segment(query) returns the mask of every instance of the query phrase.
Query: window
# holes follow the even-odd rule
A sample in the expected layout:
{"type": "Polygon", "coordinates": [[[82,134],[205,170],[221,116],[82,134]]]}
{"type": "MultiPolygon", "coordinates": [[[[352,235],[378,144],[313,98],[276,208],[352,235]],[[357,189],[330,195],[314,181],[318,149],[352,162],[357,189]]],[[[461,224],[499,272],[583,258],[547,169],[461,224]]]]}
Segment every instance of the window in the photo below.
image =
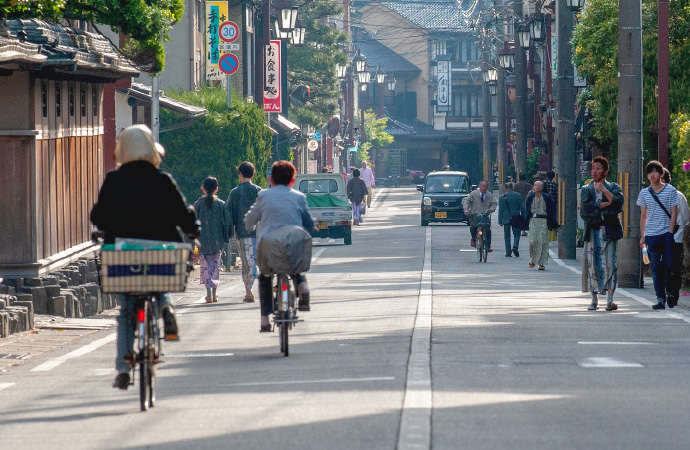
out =
{"type": "Polygon", "coordinates": [[[92,85],[92,114],[95,118],[99,116],[99,90],[98,85],[93,84],[95,85],[92,85]]]}
{"type": "Polygon", "coordinates": [[[68,85],[68,101],[69,115],[73,117],[75,114],[75,87],[73,82],[69,82],[68,85]]]}
{"type": "Polygon", "coordinates": [[[48,81],[46,80],[42,80],[40,81],[41,91],[42,113],[42,117],[45,117],[44,118],[48,116],[48,81]]]}
{"type": "Polygon", "coordinates": [[[318,179],[314,180],[304,180],[300,181],[299,187],[299,191],[305,193],[315,194],[334,193],[338,191],[338,186],[336,181],[332,179],[318,179]]]}
{"type": "Polygon", "coordinates": [[[481,116],[481,91],[477,89],[471,92],[470,103],[470,117],[477,117],[481,116]]]}
{"type": "Polygon", "coordinates": [[[427,177],[425,185],[424,192],[447,193],[464,193],[469,192],[468,185],[468,181],[466,177],[461,175],[433,175],[428,177],[427,177]]]}
{"type": "Polygon", "coordinates": [[[80,112],[81,116],[86,116],[86,90],[87,88],[86,83],[80,83],[80,112]]]}
{"type": "Polygon", "coordinates": [[[457,59],[461,62],[466,62],[475,61],[479,60],[479,51],[478,47],[474,41],[470,39],[464,39],[458,43],[458,52],[457,59]]]}
{"type": "Polygon", "coordinates": [[[481,87],[465,87],[455,86],[452,95],[452,115],[458,117],[481,117],[482,108],[481,103],[482,98],[481,91],[481,87]]]}
{"type": "Polygon", "coordinates": [[[55,99],[56,115],[57,117],[61,117],[61,106],[62,92],[61,94],[62,88],[62,82],[60,81],[55,81],[55,99]]]}

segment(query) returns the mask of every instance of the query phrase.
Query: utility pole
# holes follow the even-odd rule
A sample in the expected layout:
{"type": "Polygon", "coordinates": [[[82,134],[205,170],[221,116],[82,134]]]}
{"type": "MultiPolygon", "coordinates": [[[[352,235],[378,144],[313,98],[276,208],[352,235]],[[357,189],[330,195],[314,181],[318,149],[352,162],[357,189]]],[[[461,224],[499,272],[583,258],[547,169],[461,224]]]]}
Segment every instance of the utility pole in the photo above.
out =
{"type": "Polygon", "coordinates": [[[658,7],[658,106],[658,159],[664,166],[668,166],[669,118],[669,0],[658,0],[658,7]]]}
{"type": "Polygon", "coordinates": [[[642,83],[642,35],[641,0],[621,0],[619,9],[618,56],[618,163],[619,181],[625,197],[623,216],[623,238],[618,241],[618,276],[619,286],[641,288],[643,283],[639,242],[640,238],[640,211],[636,204],[638,195],[641,189],[642,136],[643,114],[642,83]]]}
{"type": "MultiPolygon", "coordinates": [[[[494,189],[493,182],[491,158],[490,125],[490,95],[488,82],[486,76],[482,83],[482,109],[483,159],[483,179],[489,183],[488,189],[491,193],[494,189]]],[[[482,54],[483,65],[482,69],[484,74],[488,69],[488,52],[486,39],[485,39],[482,54]]]]}
{"type": "Polygon", "coordinates": [[[152,76],[152,91],[151,114],[151,129],[155,142],[159,142],[160,125],[159,108],[160,91],[159,87],[159,83],[160,79],[158,75],[152,76]]]}
{"type": "Polygon", "coordinates": [[[504,168],[506,148],[506,101],[505,78],[505,69],[501,67],[498,68],[497,92],[497,104],[498,126],[497,153],[498,180],[499,186],[499,191],[501,191],[503,183],[505,182],[504,175],[504,168]]]}
{"type": "Polygon", "coordinates": [[[558,85],[557,122],[557,132],[558,170],[560,185],[559,194],[562,198],[563,204],[568,206],[564,209],[563,228],[559,234],[558,245],[558,254],[560,259],[576,259],[577,204],[576,167],[576,158],[574,142],[574,108],[575,100],[574,77],[574,70],[571,59],[571,44],[574,13],[567,7],[566,0],[557,0],[557,39],[558,43],[557,76],[558,85]]]}
{"type": "MultiPolygon", "coordinates": [[[[514,116],[516,120],[516,131],[514,149],[516,157],[516,174],[526,170],[527,145],[526,132],[526,117],[527,81],[526,77],[527,73],[527,62],[525,53],[516,38],[515,44],[514,59],[515,90],[516,95],[514,116]]],[[[522,0],[514,0],[514,14],[517,19],[516,27],[524,21],[523,6],[522,0]]]]}

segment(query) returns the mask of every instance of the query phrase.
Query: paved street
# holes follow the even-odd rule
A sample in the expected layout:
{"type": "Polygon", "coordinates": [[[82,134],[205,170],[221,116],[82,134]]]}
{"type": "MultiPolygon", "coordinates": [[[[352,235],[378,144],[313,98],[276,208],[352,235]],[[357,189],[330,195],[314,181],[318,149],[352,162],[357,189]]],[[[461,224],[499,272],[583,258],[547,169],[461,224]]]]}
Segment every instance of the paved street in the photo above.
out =
{"type": "MultiPolygon", "coordinates": [[[[528,240],[522,237],[519,258],[504,258],[502,228],[493,224],[493,251],[487,264],[477,262],[476,252],[469,245],[469,228],[463,225],[419,226],[419,193],[410,187],[380,190],[362,225],[353,231],[353,245],[318,241],[314,248],[312,270],[307,274],[312,292],[312,312],[290,333],[290,358],[280,356],[277,333],[259,333],[259,304],[244,304],[239,272],[224,273],[219,304],[202,304],[205,291],[196,283],[176,297],[182,341],[165,345],[156,385],[157,405],[146,413],[139,412],[137,388],[122,392],[110,387],[114,374],[114,310],[98,319],[57,321],[51,327],[0,340],[0,370],[0,449],[108,449],[112,448],[195,449],[384,449],[405,448],[466,449],[687,448],[690,441],[690,393],[683,382],[690,368],[690,312],[684,302],[674,310],[652,311],[650,290],[621,289],[617,293],[618,312],[588,312],[589,294],[582,294],[579,262],[550,260],[545,272],[528,269],[528,240]]],[[[37,318],[46,328],[52,323],[44,316],[37,318]]]]}

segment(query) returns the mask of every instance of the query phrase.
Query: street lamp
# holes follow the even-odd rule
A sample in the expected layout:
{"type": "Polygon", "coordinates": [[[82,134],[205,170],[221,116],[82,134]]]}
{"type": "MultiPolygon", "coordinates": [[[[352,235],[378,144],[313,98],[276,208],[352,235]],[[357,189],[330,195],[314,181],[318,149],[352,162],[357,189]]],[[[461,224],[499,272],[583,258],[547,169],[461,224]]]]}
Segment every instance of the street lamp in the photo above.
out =
{"type": "Polygon", "coordinates": [[[294,45],[300,46],[304,43],[306,31],[306,26],[302,20],[297,20],[295,27],[292,31],[290,37],[290,43],[294,45]]]}
{"type": "Polygon", "coordinates": [[[291,31],[287,31],[280,28],[280,24],[278,20],[276,20],[275,23],[275,33],[277,38],[280,39],[287,39],[291,37],[291,31]]]}
{"type": "Polygon", "coordinates": [[[358,54],[354,59],[355,65],[355,69],[357,73],[361,73],[365,71],[366,67],[366,59],[360,55],[358,54]]]}
{"type": "Polygon", "coordinates": [[[496,83],[498,79],[498,71],[495,67],[490,67],[487,71],[488,82],[491,83],[496,83]]]}
{"type": "Polygon", "coordinates": [[[544,22],[542,14],[535,14],[532,19],[530,23],[530,35],[532,40],[535,41],[540,42],[544,40],[544,22]]]}
{"type": "Polygon", "coordinates": [[[279,24],[281,30],[291,32],[295,27],[298,12],[298,8],[297,4],[291,1],[285,1],[278,4],[277,3],[277,7],[280,12],[280,20],[279,24]]]}
{"type": "Polygon", "coordinates": [[[377,72],[375,77],[376,83],[381,84],[383,84],[385,80],[385,73],[379,70],[377,72]]]}
{"type": "Polygon", "coordinates": [[[396,83],[396,81],[394,77],[393,79],[389,80],[387,84],[388,90],[392,92],[393,91],[395,91],[396,83]]]}
{"type": "Polygon", "coordinates": [[[370,82],[371,74],[368,72],[362,72],[358,73],[358,80],[360,84],[365,84],[370,82]]]}
{"type": "Polygon", "coordinates": [[[336,69],[337,77],[341,79],[343,79],[346,77],[347,73],[347,65],[344,65],[336,64],[336,69]]]}
{"type": "Polygon", "coordinates": [[[566,5],[570,10],[574,12],[578,12],[584,5],[585,4],[585,0],[566,0],[566,5]]]}
{"type": "Polygon", "coordinates": [[[514,68],[514,55],[512,49],[505,47],[499,51],[499,65],[505,69],[510,69],[514,68]]]}
{"type": "Polygon", "coordinates": [[[530,41],[531,37],[530,32],[530,27],[526,24],[519,24],[517,33],[520,45],[524,49],[528,49],[530,46],[530,41]]]}
{"type": "Polygon", "coordinates": [[[497,94],[497,82],[494,81],[489,83],[489,89],[490,93],[492,96],[496,96],[497,94]]]}

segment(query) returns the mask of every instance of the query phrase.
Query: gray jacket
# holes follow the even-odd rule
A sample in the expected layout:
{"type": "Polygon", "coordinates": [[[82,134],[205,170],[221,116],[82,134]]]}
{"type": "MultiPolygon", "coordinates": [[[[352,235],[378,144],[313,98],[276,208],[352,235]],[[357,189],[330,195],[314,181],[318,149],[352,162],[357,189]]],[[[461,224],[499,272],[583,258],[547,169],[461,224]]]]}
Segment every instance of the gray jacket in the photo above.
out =
{"type": "Polygon", "coordinates": [[[209,255],[217,253],[223,249],[223,245],[229,241],[231,228],[232,224],[229,212],[223,201],[219,199],[215,199],[212,203],[210,209],[207,205],[207,200],[205,196],[201,196],[195,203],[194,207],[197,212],[197,216],[201,223],[201,232],[198,239],[200,243],[200,253],[203,255],[209,255]]]}
{"type": "Polygon", "coordinates": [[[521,195],[513,190],[507,190],[503,195],[499,197],[498,206],[498,219],[500,225],[511,224],[511,216],[524,216],[524,204],[521,195]]]}
{"type": "Polygon", "coordinates": [[[308,211],[305,194],[283,185],[278,185],[269,189],[261,191],[253,205],[245,216],[244,222],[247,229],[251,229],[256,225],[257,245],[263,234],[286,225],[298,225],[304,227],[309,233],[314,227],[314,221],[308,211]]]}

